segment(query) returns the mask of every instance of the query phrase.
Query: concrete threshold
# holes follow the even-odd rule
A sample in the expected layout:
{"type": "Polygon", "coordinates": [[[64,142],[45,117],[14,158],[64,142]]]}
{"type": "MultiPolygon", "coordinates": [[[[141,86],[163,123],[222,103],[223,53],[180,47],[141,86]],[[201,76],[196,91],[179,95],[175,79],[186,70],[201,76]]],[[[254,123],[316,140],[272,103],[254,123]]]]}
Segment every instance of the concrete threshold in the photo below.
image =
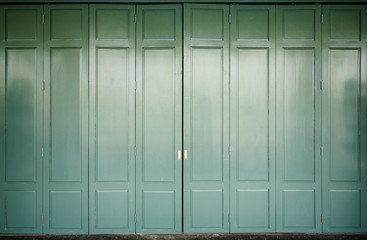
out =
{"type": "Polygon", "coordinates": [[[144,234],[122,235],[114,235],[116,234],[108,235],[5,235],[0,234],[0,240],[367,240],[367,234],[363,233],[343,234],[345,233],[337,234],[300,234],[287,233],[283,234],[190,234],[168,235],[144,234]]]}

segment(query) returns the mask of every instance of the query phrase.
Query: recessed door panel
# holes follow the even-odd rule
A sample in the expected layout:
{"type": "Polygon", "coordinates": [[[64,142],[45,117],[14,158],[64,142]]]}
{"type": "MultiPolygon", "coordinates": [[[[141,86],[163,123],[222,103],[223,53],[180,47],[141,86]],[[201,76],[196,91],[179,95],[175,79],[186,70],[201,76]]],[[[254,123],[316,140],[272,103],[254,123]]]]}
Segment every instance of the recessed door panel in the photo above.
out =
{"type": "Polygon", "coordinates": [[[137,138],[136,143],[136,233],[182,233],[182,160],[180,156],[180,151],[182,156],[182,41],[181,5],[156,5],[148,6],[143,5],[137,7],[136,77],[136,134],[137,138]]]}
{"type": "Polygon", "coordinates": [[[330,120],[329,125],[331,129],[338,129],[338,131],[330,131],[330,158],[334,160],[329,163],[330,174],[329,181],[335,181],[360,182],[361,174],[361,158],[359,153],[360,145],[359,133],[360,129],[359,121],[360,113],[360,49],[330,49],[329,53],[330,65],[330,120]]]}
{"type": "Polygon", "coordinates": [[[211,229],[220,229],[224,228],[224,223],[225,219],[222,217],[224,209],[223,208],[223,202],[224,198],[223,191],[219,189],[213,190],[192,190],[190,194],[191,195],[190,204],[192,206],[191,213],[191,219],[192,228],[211,229]]]}
{"type": "Polygon", "coordinates": [[[206,5],[186,4],[185,9],[184,23],[185,49],[185,58],[184,121],[184,233],[201,232],[228,232],[229,196],[228,186],[229,182],[229,154],[228,150],[229,144],[229,95],[228,90],[229,72],[229,25],[227,21],[229,10],[227,5],[206,5]]]}
{"type": "Polygon", "coordinates": [[[63,232],[76,230],[77,231],[82,228],[82,196],[81,191],[75,191],[51,190],[48,195],[50,207],[48,212],[50,221],[48,226],[54,231],[58,231],[63,232]]]}
{"type": "Polygon", "coordinates": [[[149,190],[143,192],[142,197],[142,217],[143,223],[142,229],[154,231],[157,229],[162,229],[162,231],[166,228],[168,232],[175,228],[176,215],[175,217],[175,191],[147,191],[149,190]]]}
{"type": "Polygon", "coordinates": [[[106,229],[115,230],[128,230],[130,224],[131,218],[131,214],[129,214],[129,208],[134,206],[130,206],[129,201],[131,197],[130,195],[131,193],[126,190],[97,190],[95,193],[95,209],[96,221],[93,227],[96,232],[101,231],[106,229]]]}
{"type": "Polygon", "coordinates": [[[210,8],[208,5],[208,8],[197,5],[192,7],[190,11],[190,18],[188,24],[190,24],[190,32],[189,32],[191,40],[224,40],[226,34],[224,24],[227,24],[223,20],[225,14],[223,9],[210,8]]]}
{"type": "Polygon", "coordinates": [[[88,10],[86,5],[47,5],[45,9],[45,47],[44,62],[45,90],[44,145],[44,233],[88,233],[88,105],[88,82],[87,73],[88,45],[87,28],[88,10]]]}
{"type": "Polygon", "coordinates": [[[6,49],[6,60],[7,65],[6,70],[7,74],[5,83],[6,89],[5,107],[6,109],[6,147],[5,151],[6,153],[5,160],[6,172],[5,176],[6,182],[36,182],[36,169],[37,165],[36,150],[36,131],[35,126],[37,118],[36,113],[37,100],[36,96],[37,74],[37,54],[36,49],[6,49]],[[25,71],[18,71],[22,69],[25,71]]]}
{"type": "Polygon", "coordinates": [[[238,133],[237,138],[238,146],[243,146],[236,150],[239,154],[236,163],[236,168],[237,180],[242,181],[269,181],[269,131],[268,112],[269,106],[268,102],[269,92],[269,68],[268,64],[269,60],[269,49],[264,49],[238,49],[238,65],[240,66],[238,74],[239,79],[237,92],[238,96],[237,102],[238,104],[238,121],[237,119],[238,133]]]}
{"type": "Polygon", "coordinates": [[[118,48],[114,49],[108,48],[97,48],[96,51],[96,99],[96,138],[96,181],[101,182],[125,182],[129,180],[129,154],[128,150],[129,142],[129,85],[128,79],[129,65],[128,50],[123,48],[118,48]]]}
{"type": "MultiPolygon", "coordinates": [[[[285,9],[282,13],[283,18],[281,22],[278,22],[277,27],[281,27],[283,29],[282,34],[282,39],[285,40],[315,40],[315,34],[319,34],[314,30],[316,30],[315,25],[316,21],[315,20],[315,16],[316,12],[312,9],[303,9],[297,8],[299,9],[285,9]]],[[[280,34],[279,32],[276,34],[280,34]]]]}
{"type": "Polygon", "coordinates": [[[6,213],[5,218],[5,229],[10,229],[14,231],[16,229],[21,229],[31,231],[31,229],[35,229],[38,221],[37,217],[37,202],[40,199],[37,199],[37,195],[36,191],[6,191],[4,194],[5,198],[4,199],[6,208],[5,209],[6,213]]]}
{"type": "Polygon", "coordinates": [[[143,49],[143,73],[144,71],[142,86],[144,93],[143,127],[144,131],[143,144],[143,160],[142,169],[144,182],[173,182],[175,177],[175,162],[171,160],[175,155],[175,120],[175,82],[171,80],[174,79],[174,66],[176,53],[174,49],[143,49]]]}
{"type": "Polygon", "coordinates": [[[343,9],[344,10],[338,9],[330,9],[328,13],[329,20],[328,22],[329,24],[328,29],[330,35],[327,37],[331,40],[342,41],[361,41],[361,25],[362,9],[355,7],[357,8],[343,9]]]}
{"type": "Polygon", "coordinates": [[[50,176],[48,180],[51,182],[81,182],[81,138],[80,113],[81,109],[80,98],[80,83],[81,68],[80,64],[81,60],[81,48],[50,48],[50,60],[51,64],[50,69],[51,73],[50,80],[51,108],[50,131],[51,139],[50,166],[47,170],[50,176]]]}
{"type": "Polygon", "coordinates": [[[192,65],[191,82],[192,91],[191,100],[192,112],[190,139],[192,143],[192,154],[191,152],[192,163],[190,171],[191,175],[190,181],[223,181],[223,116],[223,68],[223,48],[194,48],[191,50],[192,58],[191,67],[192,65]]]}
{"type": "Polygon", "coordinates": [[[315,177],[314,146],[314,110],[315,100],[314,91],[315,87],[314,72],[315,54],[314,49],[300,49],[294,48],[290,49],[284,48],[284,106],[284,134],[286,139],[290,139],[284,145],[284,168],[283,175],[284,181],[314,181],[315,177]]]}
{"type": "Polygon", "coordinates": [[[83,18],[81,18],[82,13],[82,9],[68,8],[51,8],[50,11],[50,40],[81,40],[83,32],[83,18]]]}
{"type": "Polygon", "coordinates": [[[329,203],[328,209],[329,215],[329,224],[330,228],[338,229],[339,228],[362,228],[362,218],[363,212],[362,214],[361,190],[330,190],[328,195],[329,203]]]}
{"type": "Polygon", "coordinates": [[[43,96],[41,85],[43,78],[42,62],[43,48],[43,26],[40,20],[42,15],[42,6],[35,5],[31,6],[19,6],[3,5],[0,9],[0,114],[0,214],[0,233],[16,233],[29,234],[42,233],[42,157],[41,153],[42,145],[42,126],[43,96]]]}
{"type": "Polygon", "coordinates": [[[281,213],[282,215],[283,222],[281,223],[283,227],[288,229],[295,228],[308,228],[312,229],[315,228],[316,222],[319,218],[316,218],[315,196],[315,192],[312,190],[284,190],[282,194],[284,212],[281,213]]]}
{"type": "Polygon", "coordinates": [[[94,36],[89,36],[94,40],[100,40],[98,41],[107,40],[128,40],[135,37],[131,35],[133,30],[131,24],[131,14],[134,9],[134,6],[113,5],[91,5],[92,12],[90,13],[92,17],[92,21],[93,25],[90,33],[95,33],[94,36]]]}
{"type": "Polygon", "coordinates": [[[141,19],[142,23],[143,32],[141,37],[143,41],[160,41],[173,40],[177,39],[177,31],[176,18],[177,12],[173,9],[145,9],[142,14],[143,14],[141,19]],[[156,16],[159,15],[159,17],[156,16]]]}
{"type": "Polygon", "coordinates": [[[237,189],[235,201],[236,206],[230,206],[237,210],[236,215],[234,221],[236,221],[236,226],[231,227],[231,231],[235,229],[235,227],[239,228],[250,229],[258,229],[258,231],[262,231],[259,229],[267,229],[271,228],[272,221],[274,217],[272,213],[270,193],[268,189],[237,189]]]}
{"type": "Polygon", "coordinates": [[[274,32],[273,26],[270,21],[273,16],[273,9],[262,6],[231,6],[231,15],[236,19],[232,19],[234,24],[231,26],[234,31],[231,35],[232,38],[231,41],[248,41],[252,40],[261,41],[268,41],[271,36],[274,32]]]}
{"type": "MultiPolygon", "coordinates": [[[[40,31],[39,26],[39,9],[35,8],[31,8],[27,7],[15,8],[8,8],[4,11],[5,23],[5,41],[30,41],[41,40],[43,37],[38,35],[38,31],[40,31]]],[[[39,7],[40,9],[43,7],[39,7]]]]}

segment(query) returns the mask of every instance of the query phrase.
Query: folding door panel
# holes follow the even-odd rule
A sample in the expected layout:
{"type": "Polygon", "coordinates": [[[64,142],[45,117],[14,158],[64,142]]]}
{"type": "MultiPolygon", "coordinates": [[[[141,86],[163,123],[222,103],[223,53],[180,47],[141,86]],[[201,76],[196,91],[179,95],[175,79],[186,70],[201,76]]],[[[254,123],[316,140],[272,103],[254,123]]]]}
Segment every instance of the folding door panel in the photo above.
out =
{"type": "Polygon", "coordinates": [[[44,136],[45,148],[44,171],[44,233],[88,233],[88,5],[45,5],[44,61],[45,91],[45,117],[44,121],[45,129],[44,136]]]}
{"type": "Polygon", "coordinates": [[[0,89],[0,194],[0,233],[42,233],[42,130],[43,96],[42,86],[43,74],[42,68],[43,46],[42,6],[35,5],[29,6],[4,6],[0,7],[0,89]]]}
{"type": "Polygon", "coordinates": [[[212,5],[186,4],[184,10],[184,39],[185,43],[184,50],[185,58],[184,67],[185,71],[184,80],[184,184],[184,233],[212,232],[229,232],[229,20],[229,5],[212,5]]]}
{"type": "Polygon", "coordinates": [[[89,72],[90,86],[89,107],[90,111],[89,140],[90,157],[89,174],[90,233],[135,233],[134,219],[135,209],[135,158],[134,154],[135,138],[135,26],[134,22],[135,6],[131,5],[90,5],[90,30],[89,34],[90,50],[89,72]]]}
{"type": "Polygon", "coordinates": [[[182,9],[180,5],[142,5],[137,7],[136,62],[136,78],[137,82],[136,93],[136,227],[136,233],[182,233],[182,162],[181,158],[182,144],[182,20],[182,9]]]}
{"type": "Polygon", "coordinates": [[[275,115],[275,6],[265,6],[231,5],[231,80],[230,84],[231,108],[231,148],[230,179],[230,211],[231,215],[230,232],[275,232],[275,115]]]}
{"type": "Polygon", "coordinates": [[[324,15],[323,34],[323,79],[324,83],[323,98],[323,146],[324,150],[323,159],[323,196],[324,232],[367,232],[366,196],[367,192],[366,165],[366,78],[367,8],[363,6],[323,6],[324,15]]]}
{"type": "Polygon", "coordinates": [[[277,194],[277,232],[321,232],[321,158],[320,154],[321,140],[321,92],[320,88],[321,78],[321,8],[318,4],[308,6],[277,6],[276,51],[277,58],[276,63],[277,70],[276,91],[276,124],[277,194]]]}

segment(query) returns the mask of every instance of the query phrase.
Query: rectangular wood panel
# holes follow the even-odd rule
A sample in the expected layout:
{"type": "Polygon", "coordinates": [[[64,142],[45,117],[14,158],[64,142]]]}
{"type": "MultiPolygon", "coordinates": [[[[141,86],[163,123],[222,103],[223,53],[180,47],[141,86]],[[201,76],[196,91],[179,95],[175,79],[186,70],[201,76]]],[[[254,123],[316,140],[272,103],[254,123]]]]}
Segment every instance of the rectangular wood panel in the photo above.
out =
{"type": "Polygon", "coordinates": [[[129,75],[131,64],[129,64],[129,50],[122,48],[96,48],[96,62],[95,66],[96,78],[96,99],[97,103],[95,108],[96,116],[96,181],[102,182],[129,181],[129,147],[129,115],[129,84],[129,75]]]}
{"type": "Polygon", "coordinates": [[[162,191],[155,190],[151,191],[147,190],[142,192],[142,228],[146,231],[154,231],[157,229],[171,231],[176,228],[176,214],[180,215],[175,208],[175,192],[170,190],[162,191]]]}
{"type": "Polygon", "coordinates": [[[301,49],[297,48],[285,48],[284,51],[284,96],[284,101],[283,105],[284,109],[284,118],[283,122],[284,128],[284,137],[291,140],[284,143],[284,168],[283,172],[284,181],[315,181],[315,169],[314,148],[315,144],[314,133],[314,121],[315,115],[314,111],[315,101],[315,88],[316,82],[314,78],[315,66],[315,53],[313,48],[308,49],[306,48],[301,49]]]}
{"type": "Polygon", "coordinates": [[[360,137],[359,135],[360,129],[360,87],[361,83],[360,74],[360,49],[330,49],[329,53],[330,81],[330,121],[328,124],[331,129],[338,129],[338,131],[330,131],[330,158],[334,160],[329,163],[330,175],[328,181],[335,181],[360,182],[361,174],[360,137]]]}
{"type": "Polygon", "coordinates": [[[283,190],[282,195],[283,204],[282,221],[281,226],[286,229],[299,228],[308,229],[314,229],[317,223],[318,219],[316,216],[317,213],[315,204],[319,204],[319,202],[315,202],[315,190],[283,190]]]}
{"type": "Polygon", "coordinates": [[[236,149],[238,155],[236,165],[237,180],[242,181],[269,181],[269,99],[269,49],[256,49],[238,48],[237,56],[238,62],[238,81],[237,89],[233,89],[237,92],[237,102],[232,104],[238,103],[236,125],[232,127],[237,128],[237,144],[242,147],[236,149]]]}
{"type": "Polygon", "coordinates": [[[5,223],[5,229],[13,230],[14,231],[22,229],[22,230],[31,231],[36,228],[38,223],[37,214],[37,202],[40,199],[37,199],[37,195],[36,191],[29,191],[25,190],[17,191],[12,190],[10,191],[5,191],[4,195],[4,199],[6,208],[5,223]]]}
{"type": "Polygon", "coordinates": [[[267,189],[237,189],[235,198],[235,202],[236,206],[230,206],[236,209],[235,216],[234,220],[236,224],[235,226],[231,227],[231,231],[234,232],[236,227],[240,229],[255,229],[260,232],[263,229],[268,229],[272,227],[272,221],[274,217],[272,212],[273,210],[271,204],[273,204],[270,195],[270,191],[267,189]]]}
{"type": "Polygon", "coordinates": [[[50,69],[51,73],[50,78],[51,109],[50,130],[51,145],[50,158],[50,166],[48,170],[50,176],[48,181],[55,182],[80,182],[82,166],[81,161],[81,138],[80,113],[81,109],[80,96],[81,56],[81,48],[67,48],[50,48],[50,69]]]}
{"type": "Polygon", "coordinates": [[[5,54],[6,58],[5,60],[7,64],[6,68],[5,91],[5,104],[6,146],[5,153],[6,151],[5,162],[6,170],[5,178],[6,182],[36,182],[37,161],[36,148],[36,139],[37,129],[35,128],[37,117],[37,99],[36,95],[37,79],[37,51],[34,49],[7,49],[5,54]],[[18,70],[23,68],[23,72],[18,70]]]}
{"type": "Polygon", "coordinates": [[[190,171],[191,177],[190,181],[223,181],[223,99],[223,79],[224,75],[223,70],[224,59],[222,48],[192,48],[191,53],[191,64],[192,68],[191,79],[191,91],[190,104],[192,109],[190,125],[191,125],[190,139],[192,143],[192,152],[191,154],[192,162],[190,171]]]}
{"type": "Polygon", "coordinates": [[[110,231],[117,231],[121,232],[129,230],[132,219],[132,216],[129,212],[134,206],[130,204],[130,199],[135,196],[129,196],[132,194],[127,190],[97,190],[95,193],[95,214],[96,218],[95,221],[95,225],[92,225],[94,231],[99,232],[105,231],[107,229],[110,231]]]}
{"type": "Polygon", "coordinates": [[[82,209],[83,202],[82,201],[82,195],[81,191],[76,190],[66,190],[68,191],[60,190],[51,190],[49,192],[48,199],[50,203],[50,207],[48,211],[50,221],[48,227],[54,231],[66,232],[67,231],[80,231],[82,228],[82,220],[83,216],[82,209]]]}
{"type": "Polygon", "coordinates": [[[225,224],[225,220],[223,217],[223,211],[225,210],[223,204],[224,198],[226,197],[221,189],[215,189],[213,190],[192,190],[190,193],[191,198],[190,200],[190,204],[192,207],[190,214],[191,216],[191,227],[194,229],[223,229],[225,224]]]}
{"type": "Polygon", "coordinates": [[[143,76],[142,87],[144,92],[143,101],[143,127],[144,131],[142,156],[143,158],[142,170],[144,182],[175,182],[175,161],[171,160],[176,158],[175,147],[175,101],[176,103],[175,94],[175,66],[176,50],[163,48],[147,48],[142,50],[143,66],[143,76]]]}

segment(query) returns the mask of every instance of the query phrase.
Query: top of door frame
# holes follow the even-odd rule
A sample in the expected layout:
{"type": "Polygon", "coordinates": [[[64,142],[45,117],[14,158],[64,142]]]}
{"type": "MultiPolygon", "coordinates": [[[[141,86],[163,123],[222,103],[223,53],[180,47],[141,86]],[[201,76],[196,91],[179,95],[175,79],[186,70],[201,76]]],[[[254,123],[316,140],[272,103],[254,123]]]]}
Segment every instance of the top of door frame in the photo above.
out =
{"type": "Polygon", "coordinates": [[[291,3],[341,3],[345,4],[358,3],[367,3],[367,0],[0,0],[0,4],[5,3],[9,4],[10,3],[18,4],[37,3],[119,3],[121,4],[126,3],[130,4],[131,3],[191,3],[222,3],[226,4],[235,3],[291,3]]]}

